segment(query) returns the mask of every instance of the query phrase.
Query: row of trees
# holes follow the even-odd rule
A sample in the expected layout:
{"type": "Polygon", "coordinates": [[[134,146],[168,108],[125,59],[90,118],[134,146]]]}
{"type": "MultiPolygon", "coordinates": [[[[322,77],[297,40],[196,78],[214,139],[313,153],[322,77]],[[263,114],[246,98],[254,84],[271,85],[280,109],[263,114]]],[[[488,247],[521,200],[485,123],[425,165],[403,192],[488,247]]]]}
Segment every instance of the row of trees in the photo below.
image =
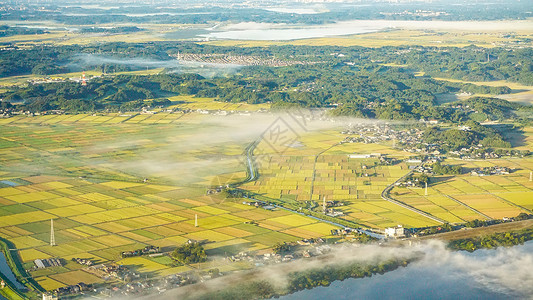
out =
{"type": "Polygon", "coordinates": [[[287,287],[274,286],[271,282],[264,280],[246,281],[242,283],[237,283],[230,288],[226,288],[213,292],[200,295],[194,298],[201,299],[262,299],[267,299],[295,292],[320,286],[328,286],[333,282],[339,280],[344,280],[350,278],[360,278],[369,277],[375,274],[384,274],[385,272],[392,271],[402,266],[408,265],[413,259],[405,260],[396,259],[381,262],[374,265],[357,262],[340,265],[332,265],[321,268],[315,268],[301,272],[294,272],[287,274],[287,287]]]}
{"type": "Polygon", "coordinates": [[[459,250],[464,250],[472,252],[478,249],[485,248],[489,249],[498,247],[503,246],[508,247],[517,245],[525,243],[527,241],[533,240],[533,228],[517,231],[501,233],[498,233],[486,236],[473,238],[463,239],[450,242],[448,246],[450,249],[459,250]]]}
{"type": "Polygon", "coordinates": [[[462,167],[459,165],[452,166],[450,165],[443,165],[439,162],[437,162],[432,165],[432,170],[434,174],[439,175],[447,175],[449,174],[453,175],[457,175],[462,174],[462,167]]]}

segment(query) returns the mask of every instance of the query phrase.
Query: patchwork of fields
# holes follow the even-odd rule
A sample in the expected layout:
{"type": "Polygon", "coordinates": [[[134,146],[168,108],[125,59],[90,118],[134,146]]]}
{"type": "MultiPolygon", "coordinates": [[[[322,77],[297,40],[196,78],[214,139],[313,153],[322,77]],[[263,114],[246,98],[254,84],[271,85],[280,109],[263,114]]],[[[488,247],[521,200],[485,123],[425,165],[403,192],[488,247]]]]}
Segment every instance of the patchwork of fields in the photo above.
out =
{"type": "Polygon", "coordinates": [[[324,132],[311,134],[301,137],[299,146],[290,148],[280,154],[274,152],[264,141],[258,145],[259,180],[245,184],[242,188],[276,199],[280,198],[289,201],[300,201],[305,208],[304,201],[314,201],[321,205],[322,199],[342,201],[349,204],[339,208],[346,215],[341,218],[366,226],[376,228],[384,228],[401,224],[411,227],[420,227],[438,225],[435,221],[382,199],[381,192],[389,185],[410,171],[405,163],[390,165],[381,165],[378,158],[350,158],[348,154],[368,154],[375,153],[386,154],[390,157],[406,158],[410,155],[386,145],[376,144],[348,143],[338,144],[346,137],[339,132],[329,131],[324,132]]]}
{"type": "MultiPolygon", "coordinates": [[[[37,270],[31,273],[42,286],[49,290],[80,282],[91,283],[103,280],[82,270],[82,266],[70,261],[73,257],[88,258],[99,263],[114,261],[137,269],[149,275],[166,275],[186,271],[192,268],[212,268],[211,262],[197,266],[182,266],[167,257],[140,257],[120,259],[120,252],[138,249],[148,245],[158,246],[168,251],[190,239],[208,241],[205,247],[209,255],[226,256],[245,250],[260,250],[270,248],[276,243],[328,236],[335,227],[284,210],[270,211],[241,204],[242,199],[225,199],[220,194],[206,196],[206,189],[218,175],[241,180],[246,176],[240,157],[247,140],[226,142],[225,138],[201,140],[215,125],[220,132],[222,126],[203,121],[210,116],[198,114],[172,114],[162,113],[153,115],[123,116],[110,114],[105,116],[75,115],[28,117],[23,116],[0,120],[2,128],[0,140],[0,235],[15,244],[27,268],[32,268],[34,259],[57,257],[67,260],[66,266],[37,270]],[[56,246],[50,246],[50,219],[54,219],[56,246]],[[198,215],[198,227],[194,226],[195,215],[198,215]]],[[[226,263],[220,270],[229,270],[246,266],[226,263]]]]}
{"type": "MultiPolygon", "coordinates": [[[[283,199],[290,202],[300,202],[301,207],[309,207],[307,201],[312,201],[321,206],[322,199],[342,201],[348,205],[337,208],[345,214],[342,218],[368,227],[383,228],[400,224],[407,227],[421,227],[439,225],[436,221],[382,199],[381,192],[389,185],[409,172],[408,165],[404,163],[389,165],[380,164],[378,158],[350,158],[349,153],[365,154],[378,153],[402,159],[409,155],[383,144],[339,143],[344,137],[339,133],[329,132],[301,137],[300,146],[291,148],[281,154],[275,152],[265,143],[258,145],[260,180],[246,184],[244,188],[274,199],[283,199]]],[[[467,170],[480,167],[501,166],[515,169],[510,175],[479,177],[473,177],[468,174],[459,176],[437,176],[429,187],[427,197],[423,188],[394,188],[391,193],[392,197],[406,204],[450,223],[460,223],[476,219],[498,219],[515,216],[522,212],[533,213],[533,182],[529,181],[529,173],[533,168],[533,159],[504,159],[489,161],[446,161],[447,164],[460,164],[467,170]]],[[[526,129],[523,149],[529,148],[529,129],[526,129]]]]}
{"type": "Polygon", "coordinates": [[[9,182],[14,186],[0,188],[0,234],[14,243],[24,261],[31,267],[33,260],[59,256],[68,262],[65,266],[35,271],[31,273],[44,288],[51,289],[79,282],[98,282],[102,280],[81,270],[82,266],[70,261],[73,257],[87,258],[97,262],[119,261],[120,264],[137,266],[141,272],[151,272],[162,275],[189,270],[191,266],[178,266],[169,259],[141,257],[121,259],[120,252],[138,249],[147,245],[154,245],[168,250],[191,239],[208,241],[206,248],[209,254],[222,255],[236,253],[243,250],[261,250],[280,242],[328,235],[333,226],[319,223],[315,220],[283,211],[269,211],[241,204],[236,201],[220,201],[215,205],[211,196],[204,196],[206,190],[137,182],[89,180],[43,175],[39,176],[17,177],[4,173],[0,177],[5,182],[9,182]],[[50,219],[54,219],[56,246],[49,246],[50,230],[50,219]],[[194,226],[194,215],[198,216],[199,227],[194,226]],[[255,220],[258,225],[245,224],[255,220]]]}
{"type": "Polygon", "coordinates": [[[428,196],[423,189],[394,188],[392,193],[393,197],[405,203],[452,223],[469,221],[476,219],[501,219],[505,217],[513,217],[522,212],[533,213],[533,182],[529,180],[530,172],[533,168],[533,158],[526,159],[507,159],[480,161],[461,161],[449,160],[445,163],[454,164],[459,164],[466,169],[485,167],[501,166],[516,169],[511,174],[499,176],[472,176],[468,174],[457,176],[437,176],[434,183],[430,184],[428,188],[428,196]]]}
{"type": "MultiPolygon", "coordinates": [[[[328,237],[335,227],[301,215],[282,210],[271,211],[242,204],[243,199],[227,199],[221,194],[206,195],[206,189],[213,184],[239,182],[246,177],[242,151],[258,135],[242,133],[257,123],[258,117],[241,116],[245,121],[225,126],[212,115],[159,112],[155,114],[59,115],[29,117],[19,116],[0,120],[0,235],[15,244],[27,269],[32,269],[34,259],[59,257],[67,261],[65,266],[31,271],[32,276],[47,290],[79,282],[92,283],[104,280],[83,270],[72,258],[87,258],[99,263],[115,261],[150,276],[183,272],[193,268],[208,269],[213,267],[213,261],[197,265],[180,265],[168,257],[147,257],[121,258],[119,253],[153,245],[168,251],[190,239],[205,240],[208,254],[222,257],[246,250],[265,250],[280,242],[296,241],[305,238],[328,237]],[[54,219],[56,246],[50,246],[50,219],[54,219]],[[241,132],[240,139],[227,138],[241,132]],[[193,222],[198,215],[198,228],[193,222]]],[[[295,142],[282,149],[276,149],[263,138],[254,152],[260,175],[258,180],[244,184],[243,188],[268,197],[305,205],[306,201],[313,201],[319,205],[323,198],[345,202],[345,206],[337,208],[345,214],[341,218],[369,227],[382,228],[401,224],[407,227],[419,227],[437,225],[435,221],[382,199],[381,194],[384,188],[409,172],[409,165],[403,162],[389,165],[380,162],[379,158],[353,158],[350,154],[387,154],[389,158],[405,159],[411,155],[386,144],[338,143],[346,137],[337,130],[303,132],[295,142]]],[[[529,170],[533,168],[533,159],[511,159],[483,162],[448,161],[469,168],[497,165],[517,169],[509,175],[485,177],[457,176],[441,176],[429,188],[428,196],[420,189],[393,188],[393,197],[416,208],[452,223],[487,217],[494,218],[510,217],[533,209],[533,183],[529,181],[529,170]]],[[[217,267],[222,271],[248,267],[240,263],[217,262],[217,267]]],[[[263,124],[256,124],[263,132],[263,124]]]]}

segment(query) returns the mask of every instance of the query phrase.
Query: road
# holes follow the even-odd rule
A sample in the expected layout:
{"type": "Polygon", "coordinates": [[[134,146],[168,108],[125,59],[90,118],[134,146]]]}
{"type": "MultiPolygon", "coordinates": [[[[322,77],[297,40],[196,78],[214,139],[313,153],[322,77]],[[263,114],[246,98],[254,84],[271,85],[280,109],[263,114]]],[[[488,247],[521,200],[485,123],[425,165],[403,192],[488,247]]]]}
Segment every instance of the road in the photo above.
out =
{"type": "MultiPolygon", "coordinates": [[[[382,193],[381,194],[382,199],[383,199],[390,202],[407,209],[428,218],[442,224],[446,223],[447,222],[439,218],[433,216],[427,213],[401,202],[394,199],[389,196],[390,191],[395,187],[396,183],[403,181],[406,178],[415,172],[412,170],[406,174],[384,189],[382,193]]],[[[419,165],[420,167],[423,163],[419,165]]]]}

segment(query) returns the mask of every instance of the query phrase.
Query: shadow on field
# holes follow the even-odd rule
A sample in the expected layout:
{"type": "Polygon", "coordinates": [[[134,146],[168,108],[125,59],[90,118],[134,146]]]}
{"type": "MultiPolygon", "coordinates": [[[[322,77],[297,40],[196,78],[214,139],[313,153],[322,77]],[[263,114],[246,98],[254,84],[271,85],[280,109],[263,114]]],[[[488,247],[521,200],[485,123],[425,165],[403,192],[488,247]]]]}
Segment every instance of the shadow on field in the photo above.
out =
{"type": "MultiPolygon", "coordinates": [[[[452,175],[448,176],[443,176],[435,177],[431,177],[431,183],[427,185],[429,185],[438,184],[448,182],[446,181],[451,181],[452,179],[456,177],[456,175],[452,175]]],[[[463,172],[465,172],[466,174],[467,171],[470,172],[465,168],[463,166],[463,172]]]]}
{"type": "Polygon", "coordinates": [[[150,271],[146,271],[142,272],[139,270],[144,266],[140,264],[133,264],[131,265],[123,265],[126,267],[131,271],[141,275],[141,277],[146,278],[153,278],[157,276],[159,276],[157,272],[150,271]]]}

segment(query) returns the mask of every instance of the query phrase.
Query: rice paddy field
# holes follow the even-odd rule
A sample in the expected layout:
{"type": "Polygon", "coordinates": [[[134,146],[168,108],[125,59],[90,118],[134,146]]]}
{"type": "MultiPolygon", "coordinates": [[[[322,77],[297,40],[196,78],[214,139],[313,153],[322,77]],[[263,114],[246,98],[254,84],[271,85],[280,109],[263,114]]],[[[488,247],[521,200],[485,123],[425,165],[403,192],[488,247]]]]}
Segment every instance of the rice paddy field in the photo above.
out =
{"type": "MultiPolygon", "coordinates": [[[[242,204],[243,199],[227,199],[221,194],[205,194],[212,185],[241,182],[247,176],[243,156],[244,150],[256,136],[230,140],[228,132],[243,131],[259,120],[258,116],[217,116],[200,113],[170,113],[161,111],[150,114],[124,114],[17,116],[0,120],[0,236],[14,243],[27,269],[32,269],[34,259],[60,257],[66,262],[65,266],[35,270],[30,273],[47,291],[78,282],[103,282],[102,278],[89,273],[71,258],[86,258],[98,263],[118,262],[149,276],[160,276],[217,266],[221,270],[233,270],[248,267],[242,264],[214,261],[196,265],[179,265],[167,256],[121,258],[119,253],[153,245],[169,251],[191,239],[206,241],[205,247],[210,257],[222,257],[244,251],[264,251],[277,243],[295,241],[306,238],[329,237],[335,226],[285,210],[270,211],[242,204]],[[50,219],[54,220],[56,246],[50,246],[50,219]],[[243,120],[234,124],[230,121],[237,117],[243,120]]],[[[279,148],[264,134],[253,152],[259,173],[258,179],[241,185],[243,189],[274,199],[305,205],[310,201],[320,204],[323,198],[344,202],[342,218],[364,226],[381,229],[399,224],[409,227],[422,227],[439,224],[431,219],[382,199],[381,191],[410,171],[407,163],[384,164],[375,156],[379,154],[402,160],[412,155],[391,147],[391,143],[376,144],[340,143],[347,136],[335,128],[317,131],[297,132],[295,140],[279,148]],[[356,158],[370,153],[375,157],[356,158]]],[[[466,168],[505,166],[515,169],[510,175],[479,177],[466,176],[438,176],[425,197],[423,189],[394,188],[391,194],[395,199],[454,224],[475,219],[510,217],[533,210],[533,183],[529,181],[529,170],[533,169],[533,158],[486,161],[446,161],[466,168]]],[[[173,100],[192,109],[211,109],[199,104],[208,99],[183,99],[173,100]]],[[[530,147],[530,129],[525,128],[522,148],[530,147]]],[[[225,106],[219,109],[239,111],[246,108],[225,106]]],[[[239,105],[214,102],[212,110],[217,105],[239,105]]]]}
{"type": "Polygon", "coordinates": [[[390,157],[406,158],[410,155],[395,149],[388,145],[374,144],[348,143],[338,144],[346,137],[335,130],[301,136],[299,145],[288,149],[282,153],[277,153],[264,141],[259,144],[256,151],[260,177],[258,181],[248,183],[242,186],[246,189],[271,198],[299,202],[305,207],[305,201],[316,201],[320,206],[324,197],[329,201],[334,200],[344,202],[348,205],[338,208],[345,214],[342,218],[371,228],[384,228],[401,224],[410,227],[420,227],[436,225],[435,221],[382,199],[381,194],[386,187],[409,172],[408,165],[404,163],[392,165],[381,165],[378,158],[350,158],[349,154],[370,154],[375,153],[386,154],[390,157]]]}
{"type": "Polygon", "coordinates": [[[395,188],[392,192],[393,197],[405,203],[452,223],[469,221],[476,219],[498,219],[514,217],[522,212],[533,213],[533,183],[530,179],[530,172],[533,168],[533,159],[529,158],[523,159],[506,159],[479,161],[460,161],[448,160],[447,164],[459,164],[466,169],[473,169],[483,167],[501,166],[515,169],[509,175],[473,176],[467,174],[456,176],[436,176],[433,183],[428,186],[428,196],[422,188],[395,188]]]}
{"type": "MultiPolygon", "coordinates": [[[[330,131],[303,136],[297,146],[289,148],[282,153],[274,151],[268,143],[263,142],[258,145],[257,156],[260,176],[258,181],[247,183],[244,187],[249,190],[268,197],[297,203],[306,208],[310,200],[321,206],[323,199],[341,201],[347,205],[336,208],[345,214],[341,218],[369,227],[382,229],[400,224],[406,227],[421,227],[439,225],[436,221],[382,199],[381,192],[389,185],[409,172],[408,165],[404,162],[391,165],[381,164],[377,158],[352,158],[350,154],[383,154],[400,159],[406,159],[409,154],[394,149],[388,144],[338,143],[345,137],[338,132],[330,131]]],[[[482,167],[499,166],[513,168],[513,173],[506,175],[475,177],[468,174],[457,176],[435,176],[429,187],[427,197],[423,188],[394,188],[391,193],[392,197],[410,206],[450,223],[461,223],[476,219],[501,219],[505,217],[513,217],[522,212],[533,213],[533,182],[529,181],[529,173],[533,168],[533,159],[529,158],[479,161],[447,160],[445,164],[461,164],[465,170],[482,167]]],[[[525,128],[523,132],[524,138],[517,149],[531,149],[530,128],[525,128]]]]}
{"type": "MultiPolygon", "coordinates": [[[[168,251],[190,239],[206,241],[205,247],[209,255],[222,257],[246,250],[250,251],[267,249],[279,242],[289,242],[306,238],[327,237],[335,227],[310,218],[282,210],[271,211],[242,204],[242,199],[226,199],[219,194],[205,195],[215,176],[225,176],[241,181],[246,175],[240,159],[246,142],[224,142],[224,138],[208,143],[192,143],[220,124],[209,124],[205,119],[214,117],[200,114],[162,114],[125,116],[115,115],[72,115],[27,117],[21,116],[1,120],[0,149],[0,235],[14,243],[26,267],[31,270],[35,259],[58,257],[68,262],[63,266],[32,271],[31,275],[47,290],[79,282],[91,283],[104,281],[86,271],[71,258],[88,258],[97,263],[118,262],[150,276],[160,276],[183,272],[196,268],[213,268],[212,262],[196,266],[180,265],[165,256],[157,258],[143,257],[121,258],[119,253],[153,245],[168,251]],[[50,219],[54,220],[56,246],[50,246],[50,219]],[[198,227],[195,226],[194,217],[198,215],[198,227]]],[[[225,270],[243,268],[240,264],[221,266],[225,270]]]]}

